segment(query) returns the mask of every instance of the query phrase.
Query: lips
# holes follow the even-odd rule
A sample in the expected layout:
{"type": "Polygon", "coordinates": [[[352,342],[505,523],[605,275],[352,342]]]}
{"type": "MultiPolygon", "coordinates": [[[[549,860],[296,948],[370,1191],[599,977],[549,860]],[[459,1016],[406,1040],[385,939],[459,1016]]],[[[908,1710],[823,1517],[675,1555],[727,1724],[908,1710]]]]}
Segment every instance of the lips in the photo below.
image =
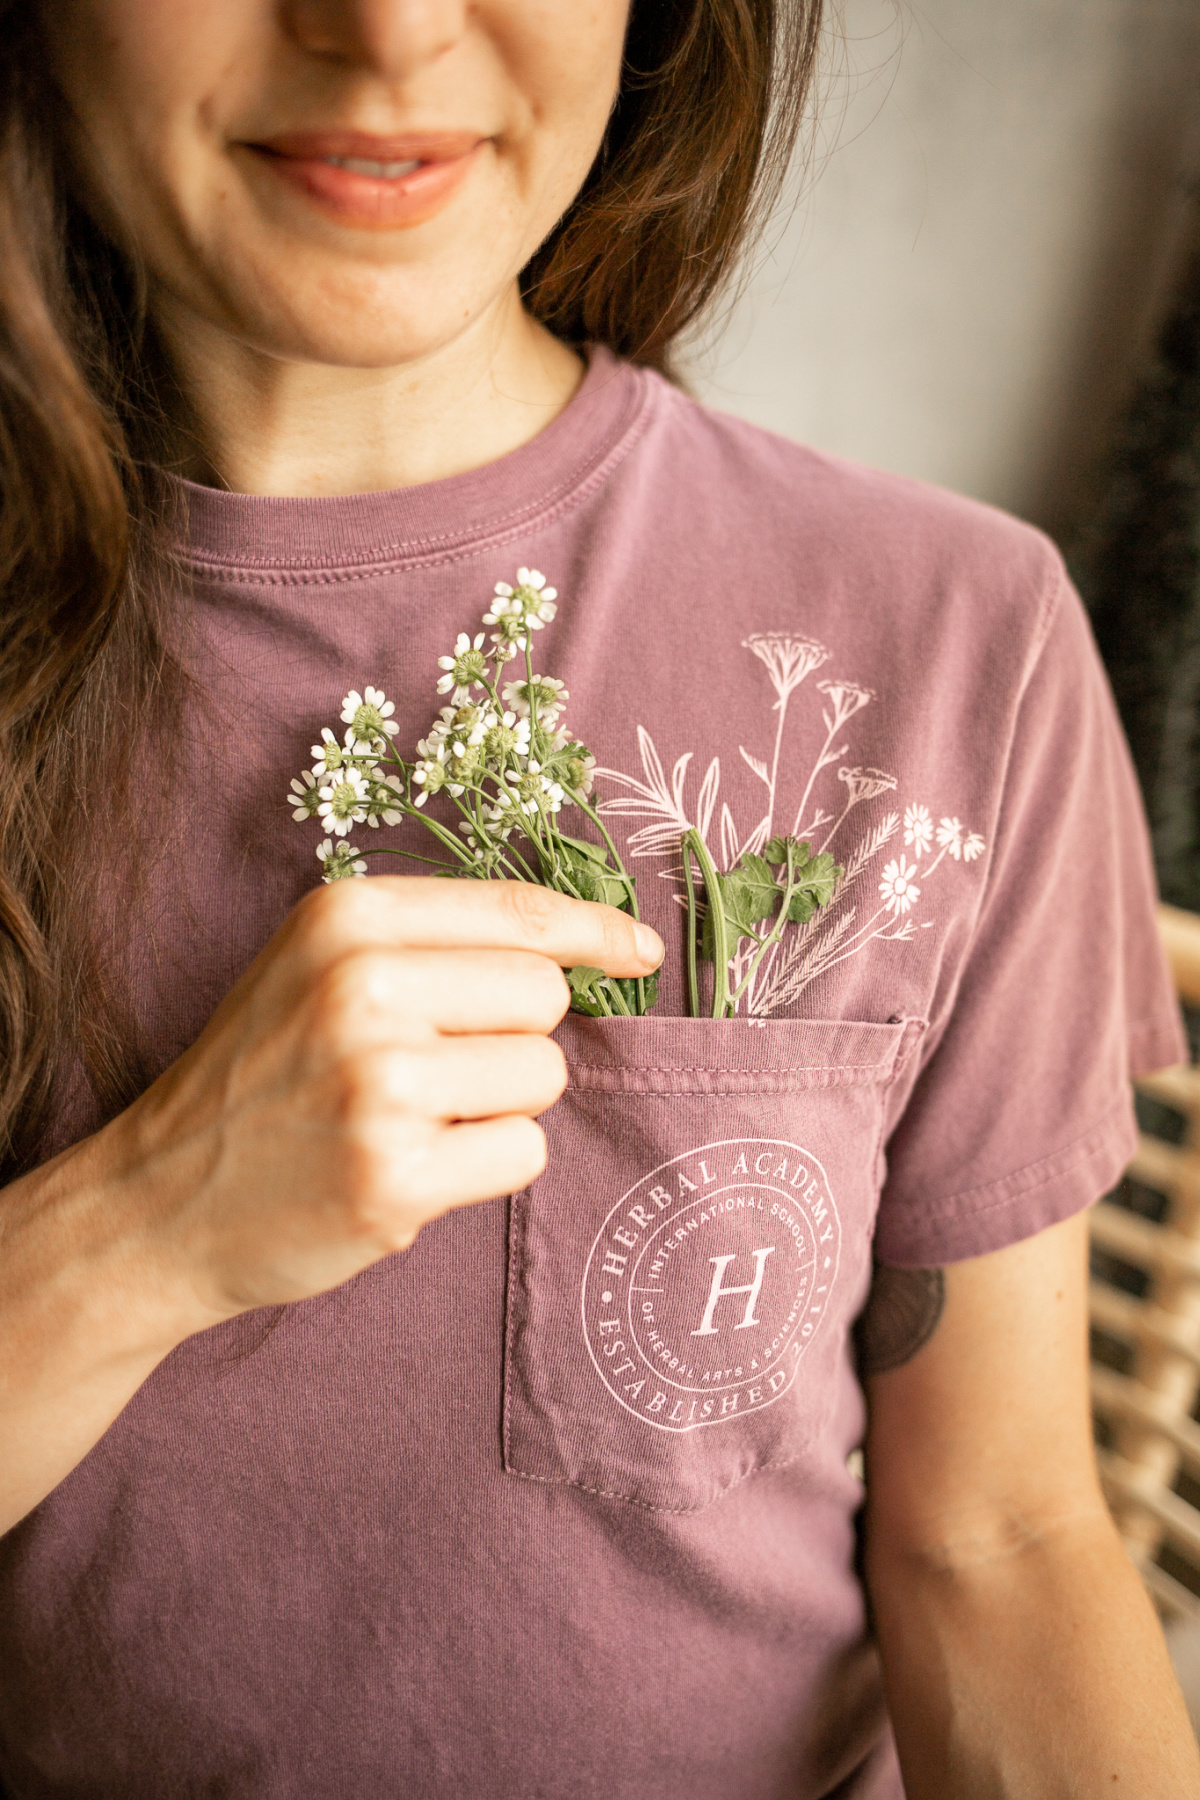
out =
{"type": "Polygon", "coordinates": [[[419,133],[385,136],[349,131],[288,133],[240,145],[267,179],[277,180],[340,223],[351,228],[380,231],[402,229],[420,224],[443,208],[467,176],[485,139],[476,133],[456,132],[419,133]]]}

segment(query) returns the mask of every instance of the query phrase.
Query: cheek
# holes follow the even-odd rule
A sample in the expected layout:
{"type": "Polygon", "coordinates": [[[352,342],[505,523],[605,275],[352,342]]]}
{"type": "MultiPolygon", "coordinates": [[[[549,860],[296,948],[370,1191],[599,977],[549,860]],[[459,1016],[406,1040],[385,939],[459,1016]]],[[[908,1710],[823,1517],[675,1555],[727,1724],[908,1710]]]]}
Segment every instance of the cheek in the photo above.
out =
{"type": "Polygon", "coordinates": [[[118,233],[143,238],[171,190],[182,200],[201,182],[217,131],[217,94],[223,111],[254,78],[271,20],[264,0],[56,0],[45,36],[51,69],[80,125],[80,164],[99,206],[118,233]]]}
{"type": "Polygon", "coordinates": [[[512,88],[522,96],[526,133],[516,131],[509,148],[538,166],[542,193],[553,191],[561,211],[578,190],[598,150],[618,89],[629,8],[628,0],[495,0],[484,8],[492,44],[503,59],[512,88]]]}

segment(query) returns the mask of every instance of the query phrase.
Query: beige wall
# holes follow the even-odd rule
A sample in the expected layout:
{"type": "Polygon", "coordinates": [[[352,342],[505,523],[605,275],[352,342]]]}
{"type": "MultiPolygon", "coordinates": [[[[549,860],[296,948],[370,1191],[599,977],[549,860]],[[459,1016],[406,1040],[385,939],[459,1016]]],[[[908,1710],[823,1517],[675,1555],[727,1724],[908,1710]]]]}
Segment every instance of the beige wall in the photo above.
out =
{"type": "Polygon", "coordinates": [[[1079,511],[1089,469],[1128,384],[1130,365],[1164,286],[1164,267],[1185,215],[1188,175],[1200,162],[1200,0],[845,0],[842,43],[826,53],[824,145],[817,145],[813,185],[781,229],[722,333],[693,362],[693,381],[708,401],[818,446],[960,489],[1059,528],[1079,511]]]}

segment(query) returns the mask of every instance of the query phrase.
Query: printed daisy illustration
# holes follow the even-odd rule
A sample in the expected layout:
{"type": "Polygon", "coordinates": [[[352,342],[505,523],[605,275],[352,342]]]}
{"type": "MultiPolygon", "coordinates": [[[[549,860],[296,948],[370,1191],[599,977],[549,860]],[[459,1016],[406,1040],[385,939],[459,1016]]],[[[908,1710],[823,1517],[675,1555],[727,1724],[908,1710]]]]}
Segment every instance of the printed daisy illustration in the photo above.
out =
{"type": "Polygon", "coordinates": [[[885,865],[879,889],[887,909],[895,915],[909,912],[919,899],[921,890],[915,881],[918,870],[916,864],[908,865],[903,855],[885,865]]]}

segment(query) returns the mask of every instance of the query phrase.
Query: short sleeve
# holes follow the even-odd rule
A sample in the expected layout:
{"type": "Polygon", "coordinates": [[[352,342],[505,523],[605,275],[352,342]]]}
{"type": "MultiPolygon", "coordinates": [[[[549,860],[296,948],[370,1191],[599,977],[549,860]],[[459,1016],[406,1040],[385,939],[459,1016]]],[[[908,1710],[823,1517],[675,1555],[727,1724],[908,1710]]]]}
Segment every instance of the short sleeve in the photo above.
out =
{"type": "Polygon", "coordinates": [[[1185,1057],[1185,1038],[1155,924],[1155,887],[1145,821],[1126,745],[1083,608],[1062,573],[1015,705],[986,884],[959,976],[942,1017],[931,1021],[924,1056],[890,1137],[875,1246],[880,1260],[898,1266],[936,1266],[1003,1248],[1083,1209],[1115,1184],[1137,1142],[1129,1078],[1185,1057]]]}

